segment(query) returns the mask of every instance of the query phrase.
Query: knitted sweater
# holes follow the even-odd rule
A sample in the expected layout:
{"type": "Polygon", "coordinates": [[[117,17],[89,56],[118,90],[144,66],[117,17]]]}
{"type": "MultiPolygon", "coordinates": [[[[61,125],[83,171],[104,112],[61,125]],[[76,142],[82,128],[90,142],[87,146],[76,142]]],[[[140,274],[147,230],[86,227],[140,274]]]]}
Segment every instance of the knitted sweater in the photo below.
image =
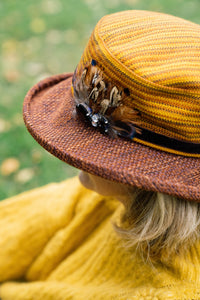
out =
{"type": "Polygon", "coordinates": [[[116,200],[100,196],[80,186],[77,177],[58,184],[52,184],[22,194],[0,203],[0,296],[2,300],[48,300],[52,299],[65,300],[102,300],[173,299],[200,299],[200,244],[194,246],[184,259],[177,257],[172,258],[173,264],[168,266],[162,264],[152,265],[144,261],[134,250],[127,250],[120,238],[113,229],[112,223],[117,219],[122,207],[116,200]]]}

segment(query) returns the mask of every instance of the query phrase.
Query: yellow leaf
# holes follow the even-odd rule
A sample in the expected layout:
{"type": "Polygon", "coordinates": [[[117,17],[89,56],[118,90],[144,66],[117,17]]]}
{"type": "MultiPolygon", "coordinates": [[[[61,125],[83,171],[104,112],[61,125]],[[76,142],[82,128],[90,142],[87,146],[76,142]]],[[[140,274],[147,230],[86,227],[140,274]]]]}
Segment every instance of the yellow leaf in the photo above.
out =
{"type": "Polygon", "coordinates": [[[4,132],[8,131],[11,127],[11,123],[10,122],[0,118],[0,133],[3,132],[4,132]]]}
{"type": "Polygon", "coordinates": [[[17,82],[19,80],[20,76],[19,72],[16,70],[7,70],[9,71],[5,71],[3,74],[5,79],[9,82],[17,82]]]}
{"type": "Polygon", "coordinates": [[[20,164],[19,160],[13,157],[11,157],[6,159],[2,162],[1,166],[0,171],[1,169],[1,174],[4,176],[8,176],[13,173],[17,171],[19,168],[20,164]]]}
{"type": "Polygon", "coordinates": [[[26,169],[19,170],[17,174],[15,176],[15,181],[19,182],[20,183],[25,183],[29,181],[33,178],[34,174],[34,170],[30,168],[24,168],[26,169]]]}
{"type": "Polygon", "coordinates": [[[36,18],[32,20],[30,24],[30,29],[31,27],[32,32],[37,33],[41,33],[45,31],[46,27],[45,21],[43,19],[39,18],[36,18]]]}

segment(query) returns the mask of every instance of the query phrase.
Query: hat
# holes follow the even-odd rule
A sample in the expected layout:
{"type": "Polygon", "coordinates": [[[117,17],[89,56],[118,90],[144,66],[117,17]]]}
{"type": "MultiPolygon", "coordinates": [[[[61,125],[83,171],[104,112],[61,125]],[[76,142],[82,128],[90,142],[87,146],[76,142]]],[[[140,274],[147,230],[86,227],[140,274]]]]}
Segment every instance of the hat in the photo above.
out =
{"type": "Polygon", "coordinates": [[[155,12],[133,10],[120,12],[103,17],[96,26],[91,36],[74,73],[67,73],[53,76],[41,81],[30,89],[24,100],[24,120],[29,131],[39,144],[51,153],[63,161],[75,167],[110,180],[145,189],[169,194],[193,201],[200,201],[200,26],[177,17],[155,12]]]}

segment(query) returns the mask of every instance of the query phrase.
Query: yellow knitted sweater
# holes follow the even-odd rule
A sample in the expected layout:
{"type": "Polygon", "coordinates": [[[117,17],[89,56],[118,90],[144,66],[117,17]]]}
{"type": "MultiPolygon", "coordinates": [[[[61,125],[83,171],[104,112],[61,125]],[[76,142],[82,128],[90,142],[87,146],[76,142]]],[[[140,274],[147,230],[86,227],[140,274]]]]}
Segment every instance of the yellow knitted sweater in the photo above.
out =
{"type": "Polygon", "coordinates": [[[77,177],[58,184],[51,184],[35,190],[27,192],[0,203],[0,296],[2,300],[48,300],[52,299],[65,300],[71,299],[76,300],[101,300],[162,299],[200,299],[200,244],[193,247],[185,259],[174,257],[170,266],[159,264],[153,266],[144,262],[140,256],[133,250],[127,250],[113,229],[111,220],[115,221],[122,207],[116,200],[102,197],[80,186],[77,177]]]}

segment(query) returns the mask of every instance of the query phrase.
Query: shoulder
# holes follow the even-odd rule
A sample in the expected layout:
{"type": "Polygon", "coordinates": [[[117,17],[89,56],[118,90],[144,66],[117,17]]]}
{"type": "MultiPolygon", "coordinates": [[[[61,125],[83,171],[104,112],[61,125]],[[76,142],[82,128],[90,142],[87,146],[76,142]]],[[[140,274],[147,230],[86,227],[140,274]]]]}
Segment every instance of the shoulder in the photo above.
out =
{"type": "Polygon", "coordinates": [[[87,189],[83,187],[79,181],[78,177],[74,177],[58,183],[51,183],[41,187],[27,191],[13,197],[3,200],[0,204],[0,218],[8,215],[15,214],[16,211],[23,213],[33,214],[36,210],[38,215],[43,213],[41,212],[45,212],[45,214],[49,214],[59,219],[65,218],[69,213],[74,216],[96,210],[100,212],[101,210],[106,211],[111,213],[115,211],[119,204],[117,200],[106,197],[101,196],[94,192],[87,189]]]}

